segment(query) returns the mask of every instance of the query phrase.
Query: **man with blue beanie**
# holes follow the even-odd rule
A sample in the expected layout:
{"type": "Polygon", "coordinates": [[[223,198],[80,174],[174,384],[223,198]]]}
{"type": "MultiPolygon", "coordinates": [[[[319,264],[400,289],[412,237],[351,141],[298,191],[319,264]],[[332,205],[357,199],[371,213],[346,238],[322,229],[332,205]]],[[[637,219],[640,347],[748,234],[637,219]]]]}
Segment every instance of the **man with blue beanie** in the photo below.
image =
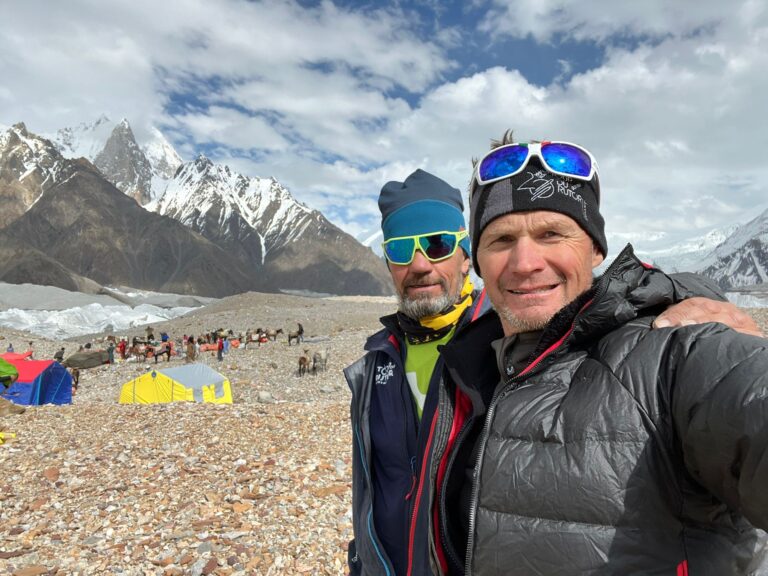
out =
{"type": "Polygon", "coordinates": [[[398,312],[380,319],[385,327],[368,339],[365,348],[368,354],[344,371],[353,394],[351,413],[354,436],[353,489],[353,520],[355,540],[349,544],[350,574],[430,575],[428,551],[429,506],[429,447],[435,435],[434,425],[442,363],[437,347],[446,343],[464,326],[486,309],[484,294],[474,290],[468,274],[470,263],[470,243],[463,214],[463,204],[460,191],[428,172],[417,170],[402,182],[392,181],[384,185],[379,198],[385,255],[399,301],[398,312]]]}
{"type": "MultiPolygon", "coordinates": [[[[442,383],[444,362],[439,350],[490,308],[484,291],[475,290],[468,274],[470,265],[470,243],[463,214],[464,207],[460,191],[428,172],[418,169],[401,182],[392,180],[382,187],[378,203],[382,218],[383,250],[398,299],[398,312],[381,318],[384,328],[367,340],[365,356],[344,370],[352,393],[351,416],[353,435],[353,525],[355,538],[349,545],[350,575],[425,576],[433,573],[429,557],[433,499],[432,486],[438,471],[432,463],[433,445],[444,444],[457,432],[437,426],[439,413],[453,410],[454,399],[445,395],[442,383]]],[[[689,309],[673,318],[672,322],[690,321],[689,309]]]]}

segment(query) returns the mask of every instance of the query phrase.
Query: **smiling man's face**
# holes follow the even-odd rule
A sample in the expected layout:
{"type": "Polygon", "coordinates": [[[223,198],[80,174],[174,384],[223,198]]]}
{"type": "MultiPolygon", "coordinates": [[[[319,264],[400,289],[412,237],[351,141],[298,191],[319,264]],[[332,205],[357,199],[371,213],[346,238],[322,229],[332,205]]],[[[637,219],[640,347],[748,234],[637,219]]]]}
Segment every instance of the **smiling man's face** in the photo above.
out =
{"type": "Polygon", "coordinates": [[[416,250],[413,261],[406,266],[388,263],[390,272],[399,299],[399,310],[411,318],[418,319],[438,314],[458,301],[469,266],[469,259],[460,247],[450,258],[439,262],[430,262],[420,250],[416,250]]]}
{"type": "Polygon", "coordinates": [[[501,319],[505,335],[538,330],[544,327],[557,312],[589,288],[592,283],[592,269],[604,259],[586,232],[570,217],[551,211],[513,212],[496,218],[482,231],[477,250],[478,262],[489,298],[501,319]]]}

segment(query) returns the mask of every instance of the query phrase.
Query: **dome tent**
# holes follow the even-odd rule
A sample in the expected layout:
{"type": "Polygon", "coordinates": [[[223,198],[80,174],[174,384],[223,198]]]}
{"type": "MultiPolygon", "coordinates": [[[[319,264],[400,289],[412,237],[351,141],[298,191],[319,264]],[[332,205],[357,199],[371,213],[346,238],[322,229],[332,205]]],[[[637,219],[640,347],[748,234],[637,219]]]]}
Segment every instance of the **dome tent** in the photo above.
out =
{"type": "Polygon", "coordinates": [[[30,360],[14,358],[14,354],[2,354],[2,358],[15,367],[19,375],[18,379],[1,395],[16,404],[27,405],[58,404],[72,404],[72,377],[63,365],[53,360],[30,360]]]}
{"type": "Polygon", "coordinates": [[[155,369],[125,383],[122,387],[118,403],[124,404],[137,403],[143,404],[179,402],[183,401],[225,404],[232,404],[232,396],[230,382],[226,377],[204,364],[190,364],[182,366],[170,368],[155,369]]]}

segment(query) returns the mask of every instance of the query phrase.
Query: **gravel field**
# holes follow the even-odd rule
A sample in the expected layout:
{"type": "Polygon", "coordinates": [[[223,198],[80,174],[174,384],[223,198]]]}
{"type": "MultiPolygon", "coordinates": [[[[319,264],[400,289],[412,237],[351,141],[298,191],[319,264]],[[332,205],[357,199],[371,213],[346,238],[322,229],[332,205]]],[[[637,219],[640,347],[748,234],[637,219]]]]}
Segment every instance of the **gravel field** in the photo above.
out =
{"type": "MultiPolygon", "coordinates": [[[[351,435],[348,419],[349,392],[341,369],[362,355],[364,339],[377,328],[379,317],[395,309],[392,299],[350,298],[319,299],[249,293],[225,299],[192,314],[153,327],[174,337],[222,328],[239,332],[251,327],[295,329],[298,321],[305,327],[305,344],[289,346],[284,333],[274,342],[231,351],[220,364],[210,352],[200,359],[226,375],[232,383],[234,405],[118,405],[120,385],[154,366],[154,360],[144,363],[125,362],[82,371],[79,389],[71,405],[28,408],[24,414],[0,417],[0,427],[18,436],[0,447],[0,574],[346,574],[346,544],[351,537],[351,435]],[[312,352],[322,347],[330,350],[327,371],[302,377],[297,376],[298,356],[305,347],[312,352]]],[[[50,358],[61,345],[70,353],[90,339],[96,342],[105,335],[79,338],[75,341],[51,341],[20,332],[0,328],[0,349],[10,342],[21,352],[31,339],[36,358],[50,358]]],[[[124,335],[144,335],[143,327],[124,335]]],[[[181,365],[184,361],[174,357],[169,364],[181,365]]]]}
{"type": "MultiPolygon", "coordinates": [[[[234,405],[118,405],[119,386],[155,365],[127,362],[82,371],[80,385],[72,405],[28,408],[24,414],[0,416],[0,428],[18,436],[0,447],[0,573],[23,575],[52,574],[265,574],[346,574],[346,543],[351,537],[351,435],[348,419],[349,394],[341,369],[362,355],[364,339],[378,328],[378,318],[394,309],[394,300],[370,298],[310,298],[250,293],[221,300],[193,314],[154,326],[156,335],[165,330],[174,338],[220,328],[243,332],[250,327],[295,329],[298,321],[305,327],[306,343],[289,347],[284,333],[274,342],[231,351],[220,364],[209,352],[200,359],[226,375],[232,382],[234,405]],[[327,347],[330,352],[327,372],[301,377],[297,375],[298,356],[305,347],[311,352],[327,347]]],[[[52,341],[0,327],[0,350],[10,341],[19,352],[32,340],[36,358],[50,358],[61,345],[70,353],[87,340],[99,341],[104,334],[67,341],[52,341]]],[[[768,309],[749,309],[763,330],[768,332],[768,309]]],[[[142,327],[118,336],[144,336],[142,327]]],[[[169,364],[181,365],[184,361],[174,357],[169,364]]]]}

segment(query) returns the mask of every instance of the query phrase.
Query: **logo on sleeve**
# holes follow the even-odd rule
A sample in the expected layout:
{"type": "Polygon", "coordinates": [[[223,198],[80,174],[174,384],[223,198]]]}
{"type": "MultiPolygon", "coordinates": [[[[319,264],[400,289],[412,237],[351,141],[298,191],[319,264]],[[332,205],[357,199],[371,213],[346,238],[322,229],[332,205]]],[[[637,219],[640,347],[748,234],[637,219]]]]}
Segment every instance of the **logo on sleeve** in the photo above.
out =
{"type": "Polygon", "coordinates": [[[393,362],[390,361],[388,364],[381,366],[377,366],[376,368],[375,385],[386,385],[389,380],[393,375],[395,366],[393,362]]]}

